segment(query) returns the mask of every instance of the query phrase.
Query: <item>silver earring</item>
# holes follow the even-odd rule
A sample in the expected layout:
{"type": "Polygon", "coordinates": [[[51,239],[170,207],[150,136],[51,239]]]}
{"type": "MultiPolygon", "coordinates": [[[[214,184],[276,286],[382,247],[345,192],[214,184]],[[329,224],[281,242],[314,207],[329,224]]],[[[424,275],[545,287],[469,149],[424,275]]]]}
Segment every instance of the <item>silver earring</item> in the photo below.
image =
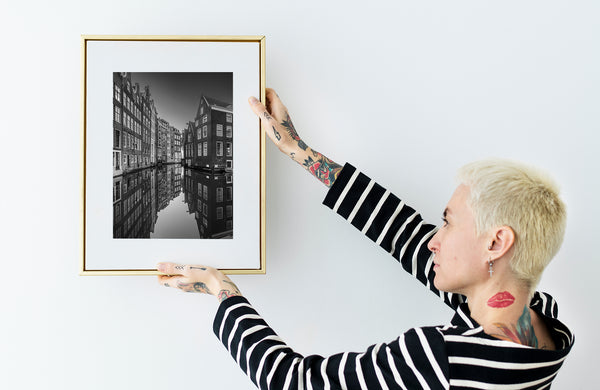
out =
{"type": "Polygon", "coordinates": [[[489,269],[488,271],[490,275],[490,277],[492,277],[493,269],[492,270],[493,265],[493,261],[491,260],[491,256],[488,263],[489,265],[489,269]]]}

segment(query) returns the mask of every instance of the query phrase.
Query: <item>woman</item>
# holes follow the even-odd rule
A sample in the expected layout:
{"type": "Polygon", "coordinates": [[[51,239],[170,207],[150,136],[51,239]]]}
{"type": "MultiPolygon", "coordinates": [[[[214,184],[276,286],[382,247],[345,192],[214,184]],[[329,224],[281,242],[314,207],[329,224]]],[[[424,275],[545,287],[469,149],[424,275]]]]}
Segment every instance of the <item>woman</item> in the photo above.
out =
{"type": "Polygon", "coordinates": [[[400,261],[403,267],[456,311],[449,325],[411,329],[392,342],[373,345],[362,353],[342,353],[325,358],[316,355],[304,357],[294,352],[283,342],[250,305],[230,279],[214,268],[163,263],[158,265],[160,283],[170,287],[216,295],[221,303],[214,322],[214,331],[240,366],[260,389],[306,388],[311,389],[388,389],[451,388],[548,389],[572,346],[574,339],[569,329],[557,320],[557,304],[549,294],[535,292],[535,288],[545,267],[558,250],[563,239],[566,217],[565,208],[553,183],[541,173],[519,164],[503,161],[485,161],[469,164],[459,171],[459,185],[444,210],[441,228],[424,223],[420,215],[395,196],[349,164],[343,167],[307,146],[299,137],[284,106],[274,91],[268,89],[266,107],[252,97],[249,104],[261,120],[263,129],[282,152],[289,156],[330,188],[323,202],[400,261]]]}

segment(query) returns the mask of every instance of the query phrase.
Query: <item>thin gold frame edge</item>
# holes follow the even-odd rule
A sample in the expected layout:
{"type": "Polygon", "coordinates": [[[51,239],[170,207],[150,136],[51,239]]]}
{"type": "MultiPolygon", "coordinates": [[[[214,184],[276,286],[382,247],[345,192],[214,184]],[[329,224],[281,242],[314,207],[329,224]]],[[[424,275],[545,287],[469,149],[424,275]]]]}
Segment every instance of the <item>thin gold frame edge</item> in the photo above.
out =
{"type": "Polygon", "coordinates": [[[140,41],[148,40],[159,41],[206,41],[223,42],[232,41],[257,42],[264,46],[265,35],[183,35],[88,35],[82,34],[81,36],[83,41],[108,41],[112,40],[119,41],[133,40],[140,41]]]}
{"type": "MultiPolygon", "coordinates": [[[[81,122],[83,133],[81,158],[82,156],[81,172],[82,176],[81,185],[82,202],[80,207],[82,218],[82,224],[80,231],[82,239],[80,243],[81,247],[80,276],[155,276],[161,274],[156,270],[87,270],[85,266],[86,228],[86,206],[85,202],[86,180],[86,126],[87,52],[87,42],[94,40],[148,40],[171,41],[206,41],[223,42],[232,41],[255,42],[259,44],[260,90],[260,100],[264,103],[266,99],[266,36],[262,35],[256,36],[232,36],[220,35],[210,36],[176,35],[172,36],[168,35],[89,35],[81,34],[82,76],[81,122]]],[[[260,269],[219,269],[222,273],[231,275],[252,274],[266,274],[266,181],[266,165],[265,136],[259,121],[260,143],[260,228],[261,234],[259,246],[260,269]]]]}

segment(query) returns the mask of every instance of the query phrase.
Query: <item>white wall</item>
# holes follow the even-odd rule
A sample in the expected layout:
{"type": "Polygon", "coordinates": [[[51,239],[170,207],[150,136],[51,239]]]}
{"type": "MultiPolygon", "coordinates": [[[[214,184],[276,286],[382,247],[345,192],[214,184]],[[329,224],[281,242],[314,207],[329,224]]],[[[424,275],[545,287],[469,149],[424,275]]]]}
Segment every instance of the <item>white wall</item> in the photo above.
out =
{"type": "MultiPolygon", "coordinates": [[[[307,143],[340,163],[350,161],[419,209],[427,219],[437,221],[452,191],[454,171],[465,162],[485,156],[502,156],[533,162],[552,172],[561,184],[569,210],[568,232],[562,249],[547,271],[540,287],[558,298],[561,319],[575,330],[577,341],[554,385],[559,389],[585,388],[596,361],[595,347],[599,346],[596,288],[600,268],[597,233],[600,216],[598,201],[600,71],[600,5],[594,1],[439,1],[417,2],[372,0],[367,2],[281,1],[60,1],[13,2],[3,6],[1,83],[3,173],[2,198],[2,319],[0,323],[0,378],[6,389],[162,389],[185,385],[206,389],[247,389],[254,388],[211,333],[212,321],[217,305],[212,297],[182,293],[159,286],[153,277],[78,277],[80,256],[81,82],[80,34],[220,34],[267,35],[267,84],[276,89],[289,108],[296,126],[307,143]]],[[[390,341],[410,327],[447,323],[452,313],[411,279],[381,250],[320,204],[327,190],[269,144],[268,151],[267,276],[237,276],[232,278],[282,337],[300,352],[325,354],[362,349],[375,342],[390,341]]]]}

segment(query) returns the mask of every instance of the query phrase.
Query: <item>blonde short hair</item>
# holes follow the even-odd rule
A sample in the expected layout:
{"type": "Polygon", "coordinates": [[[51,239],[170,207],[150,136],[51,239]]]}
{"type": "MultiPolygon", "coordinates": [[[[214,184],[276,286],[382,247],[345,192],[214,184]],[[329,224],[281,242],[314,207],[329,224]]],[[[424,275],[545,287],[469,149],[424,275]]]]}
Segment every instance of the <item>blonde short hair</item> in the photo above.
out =
{"type": "Polygon", "coordinates": [[[470,198],[469,203],[474,213],[478,235],[500,226],[510,226],[515,234],[514,251],[510,262],[511,268],[517,278],[526,284],[530,291],[537,285],[545,268],[558,251],[563,241],[566,223],[566,208],[559,196],[559,187],[546,173],[532,167],[514,161],[499,159],[488,159],[467,164],[457,171],[457,180],[470,188],[470,198]]]}

